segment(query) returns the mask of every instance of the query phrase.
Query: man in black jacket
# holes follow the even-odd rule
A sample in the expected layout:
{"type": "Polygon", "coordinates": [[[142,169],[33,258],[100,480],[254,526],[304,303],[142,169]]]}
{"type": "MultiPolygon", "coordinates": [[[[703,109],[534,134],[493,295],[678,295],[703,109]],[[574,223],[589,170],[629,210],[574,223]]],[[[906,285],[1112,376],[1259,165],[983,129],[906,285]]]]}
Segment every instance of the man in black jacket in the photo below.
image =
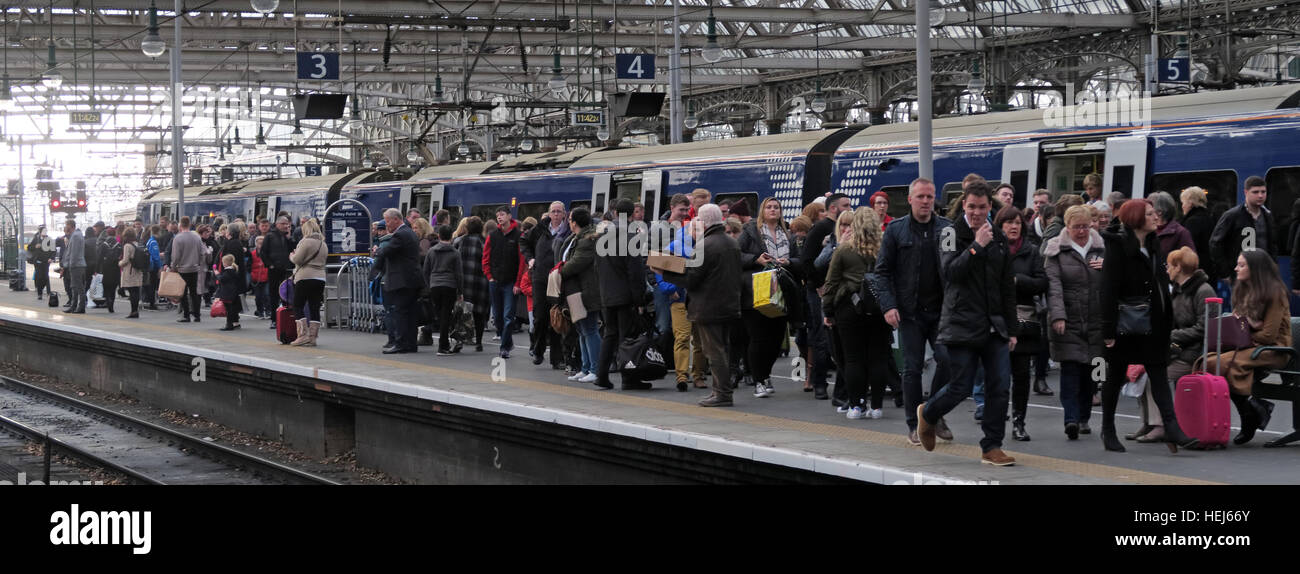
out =
{"type": "MultiPolygon", "coordinates": [[[[609,378],[610,365],[617,354],[621,341],[637,334],[639,309],[646,303],[645,260],[643,254],[633,254],[630,248],[634,232],[630,228],[635,205],[630,199],[622,198],[613,203],[617,221],[609,224],[598,238],[596,266],[600,284],[603,326],[601,349],[598,361],[595,385],[602,388],[612,388],[609,378]]],[[[621,390],[645,390],[652,387],[649,383],[633,380],[624,373],[621,390]]]]}
{"type": "Polygon", "coordinates": [[[403,219],[400,210],[389,208],[384,213],[385,225],[392,238],[381,246],[374,247],[374,259],[381,263],[384,270],[383,289],[384,304],[392,310],[384,319],[393,323],[394,340],[392,346],[383,348],[383,354],[414,353],[418,350],[417,343],[416,306],[420,292],[425,286],[419,259],[419,239],[403,219]]]}
{"type": "MultiPolygon", "coordinates": [[[[940,236],[953,225],[949,220],[934,213],[935,185],[928,179],[918,178],[910,184],[908,201],[911,209],[910,214],[890,223],[885,231],[875,269],[877,294],[886,321],[899,331],[904,358],[903,392],[909,442],[918,446],[916,410],[922,399],[921,381],[927,342],[934,350],[936,369],[930,388],[933,396],[949,381],[949,363],[947,349],[937,340],[944,299],[944,287],[941,272],[940,236]]],[[[941,418],[937,425],[937,437],[952,441],[952,435],[941,418]]]]}
{"type": "Polygon", "coordinates": [[[520,258],[521,231],[508,206],[501,206],[496,209],[497,228],[487,237],[484,247],[482,263],[483,271],[489,282],[489,292],[495,327],[501,339],[500,354],[501,358],[509,358],[513,345],[513,329],[515,318],[514,306],[516,298],[520,291],[516,283],[518,277],[520,258]]]}
{"type": "Polygon", "coordinates": [[[950,229],[941,233],[942,273],[947,284],[937,340],[947,347],[954,375],[949,383],[918,408],[918,436],[927,452],[935,447],[936,422],[970,395],[978,366],[982,365],[985,372],[986,412],[982,422],[984,437],[981,441],[983,463],[999,466],[1013,465],[1015,461],[1001,450],[1009,395],[1009,350],[1015,348],[1017,329],[1014,277],[1007,238],[989,222],[990,192],[986,183],[976,181],[967,188],[962,200],[964,215],[950,229]]]}
{"type": "Polygon", "coordinates": [[[42,301],[44,292],[50,292],[49,271],[50,262],[54,254],[51,250],[47,250],[47,244],[52,247],[52,242],[47,241],[49,236],[46,232],[46,227],[42,224],[27,247],[28,257],[34,267],[34,279],[37,292],[37,299],[42,301]]]}
{"type": "MultiPolygon", "coordinates": [[[[258,254],[267,270],[268,274],[268,287],[272,294],[272,301],[279,301],[279,288],[282,282],[291,275],[292,264],[289,257],[297,244],[290,237],[290,219],[286,216],[282,216],[277,219],[275,227],[268,232],[263,241],[262,247],[258,254]]],[[[271,329],[275,328],[276,316],[273,308],[271,329]]],[[[288,305],[292,302],[283,302],[281,304],[288,305]]]]}
{"type": "Polygon", "coordinates": [[[741,275],[740,250],[737,242],[725,234],[720,208],[710,203],[700,206],[692,223],[692,236],[696,238],[695,254],[684,274],[658,269],[665,280],[687,289],[690,294],[687,304],[687,316],[699,333],[703,349],[713,371],[712,393],[698,404],[705,407],[733,406],[733,390],[727,355],[730,324],[740,317],[740,285],[738,279],[741,275]]]}
{"type": "Polygon", "coordinates": [[[523,254],[531,274],[533,305],[533,326],[536,337],[533,352],[533,364],[540,365],[544,360],[544,355],[549,345],[551,351],[551,366],[558,371],[563,368],[562,337],[550,328],[549,315],[550,307],[546,294],[549,273],[556,264],[557,248],[570,233],[564,203],[557,201],[550,204],[548,213],[530,232],[522,241],[523,254]]]}
{"type": "Polygon", "coordinates": [[[825,246],[826,242],[836,230],[837,220],[841,212],[853,209],[851,197],[843,194],[835,193],[826,198],[826,216],[814,224],[806,237],[801,261],[804,266],[804,270],[808,315],[805,320],[808,343],[811,348],[812,363],[810,373],[816,399],[823,400],[830,398],[827,392],[827,376],[832,361],[831,352],[830,330],[825,326],[819,291],[825,281],[826,269],[816,269],[814,262],[825,246]]]}
{"type": "MultiPolygon", "coordinates": [[[[1270,211],[1265,207],[1267,192],[1264,178],[1257,176],[1250,176],[1245,180],[1244,187],[1245,202],[1228,210],[1218,221],[1210,237],[1210,246],[1215,272],[1211,277],[1225,282],[1220,292],[1224,294],[1225,303],[1230,302],[1230,293],[1225,293],[1234,278],[1238,255],[1245,249],[1260,249],[1272,255],[1278,252],[1275,239],[1277,229],[1270,211]]],[[[1229,305],[1225,304],[1224,311],[1230,311],[1229,305]]]]}

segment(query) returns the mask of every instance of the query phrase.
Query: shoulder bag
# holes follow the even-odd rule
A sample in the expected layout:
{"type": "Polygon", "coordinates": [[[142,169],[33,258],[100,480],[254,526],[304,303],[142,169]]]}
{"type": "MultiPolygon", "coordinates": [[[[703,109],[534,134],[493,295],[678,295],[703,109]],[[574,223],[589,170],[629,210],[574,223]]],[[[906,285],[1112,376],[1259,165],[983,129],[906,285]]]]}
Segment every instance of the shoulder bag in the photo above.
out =
{"type": "Polygon", "coordinates": [[[1118,306],[1117,334],[1121,336],[1141,336],[1150,335],[1152,331],[1151,322],[1151,306],[1148,298],[1129,298],[1121,301],[1118,306]]]}

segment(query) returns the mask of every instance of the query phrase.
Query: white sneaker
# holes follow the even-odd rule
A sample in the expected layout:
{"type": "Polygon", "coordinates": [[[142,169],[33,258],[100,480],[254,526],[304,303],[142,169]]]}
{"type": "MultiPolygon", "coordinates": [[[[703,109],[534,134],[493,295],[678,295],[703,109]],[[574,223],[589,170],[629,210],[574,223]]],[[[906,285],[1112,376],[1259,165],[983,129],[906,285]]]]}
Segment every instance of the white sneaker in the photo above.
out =
{"type": "Polygon", "coordinates": [[[755,388],[753,395],[757,398],[764,398],[768,397],[773,393],[770,387],[762,382],[757,382],[755,388]]]}
{"type": "Polygon", "coordinates": [[[835,408],[838,413],[845,413],[849,412],[850,408],[847,404],[839,406],[835,408]]]}
{"type": "Polygon", "coordinates": [[[577,378],[577,382],[584,383],[594,383],[598,378],[595,373],[587,373],[587,374],[578,379],[577,378]]]}
{"type": "Polygon", "coordinates": [[[500,335],[494,335],[491,340],[495,342],[499,342],[501,339],[500,335]]]}
{"type": "Polygon", "coordinates": [[[572,381],[578,381],[586,375],[586,373],[580,371],[568,377],[567,376],[567,380],[572,381]]]}
{"type": "Polygon", "coordinates": [[[863,419],[867,417],[866,413],[859,407],[852,407],[848,412],[846,416],[848,419],[855,420],[863,419]]]}
{"type": "Polygon", "coordinates": [[[882,418],[883,414],[882,409],[870,409],[867,414],[872,419],[878,419],[882,418]]]}

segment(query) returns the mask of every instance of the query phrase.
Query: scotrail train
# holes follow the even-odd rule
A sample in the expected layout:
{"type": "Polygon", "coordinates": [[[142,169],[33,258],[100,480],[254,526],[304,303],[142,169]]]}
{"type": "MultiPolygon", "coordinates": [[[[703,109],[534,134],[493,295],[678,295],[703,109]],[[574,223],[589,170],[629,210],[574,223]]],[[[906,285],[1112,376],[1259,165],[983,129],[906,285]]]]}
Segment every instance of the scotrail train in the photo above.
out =
{"type": "MultiPolygon", "coordinates": [[[[860,205],[871,192],[886,191],[894,215],[906,213],[907,184],[919,173],[915,125],[901,123],[639,148],[594,148],[527,155],[501,161],[444,165],[427,168],[409,177],[387,170],[298,179],[246,181],[188,190],[184,214],[200,220],[241,215],[249,218],[283,211],[320,217],[327,206],[338,198],[353,198],[365,204],[376,220],[385,208],[418,209],[426,215],[445,207],[457,218],[467,214],[490,216],[497,205],[511,205],[518,218],[542,214],[552,200],[602,210],[614,199],[626,197],[644,203],[648,214],[662,213],[671,195],[706,187],[719,199],[744,199],[754,207],[763,196],[780,198],[788,219],[798,214],[802,205],[831,190],[849,194],[860,205]]],[[[1159,191],[1177,192],[1193,184],[1208,190],[1211,212],[1221,212],[1242,200],[1241,183],[1250,175],[1264,176],[1269,190],[1268,207],[1274,213],[1279,233],[1287,230],[1292,203],[1300,196],[1300,86],[1279,86],[1155,98],[1146,117],[1150,126],[1107,125],[1052,127],[1044,110],[1029,110],[940,119],[934,122],[934,174],[940,194],[958,188],[964,175],[975,172],[994,182],[1008,181],[1017,189],[1016,204],[1025,205],[1033,189],[1046,188],[1055,196],[1082,191],[1082,178],[1089,173],[1103,174],[1104,191],[1140,197],[1159,191]]],[[[164,190],[143,198],[138,209],[148,221],[175,212],[176,191],[164,190]]],[[[1079,116],[1105,120],[1104,110],[1093,103],[1094,112],[1079,116]]]]}

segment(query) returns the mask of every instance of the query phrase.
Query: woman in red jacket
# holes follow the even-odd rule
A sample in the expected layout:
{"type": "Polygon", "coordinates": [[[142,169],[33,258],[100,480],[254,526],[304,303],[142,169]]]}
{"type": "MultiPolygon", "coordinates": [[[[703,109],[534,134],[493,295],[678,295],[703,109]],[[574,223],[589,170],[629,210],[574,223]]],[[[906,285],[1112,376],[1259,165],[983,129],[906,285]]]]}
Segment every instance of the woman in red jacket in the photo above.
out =
{"type": "Polygon", "coordinates": [[[881,227],[883,231],[888,224],[893,218],[887,214],[889,203],[888,195],[884,191],[879,191],[870,196],[870,205],[876,213],[878,219],[882,222],[881,227]]]}

